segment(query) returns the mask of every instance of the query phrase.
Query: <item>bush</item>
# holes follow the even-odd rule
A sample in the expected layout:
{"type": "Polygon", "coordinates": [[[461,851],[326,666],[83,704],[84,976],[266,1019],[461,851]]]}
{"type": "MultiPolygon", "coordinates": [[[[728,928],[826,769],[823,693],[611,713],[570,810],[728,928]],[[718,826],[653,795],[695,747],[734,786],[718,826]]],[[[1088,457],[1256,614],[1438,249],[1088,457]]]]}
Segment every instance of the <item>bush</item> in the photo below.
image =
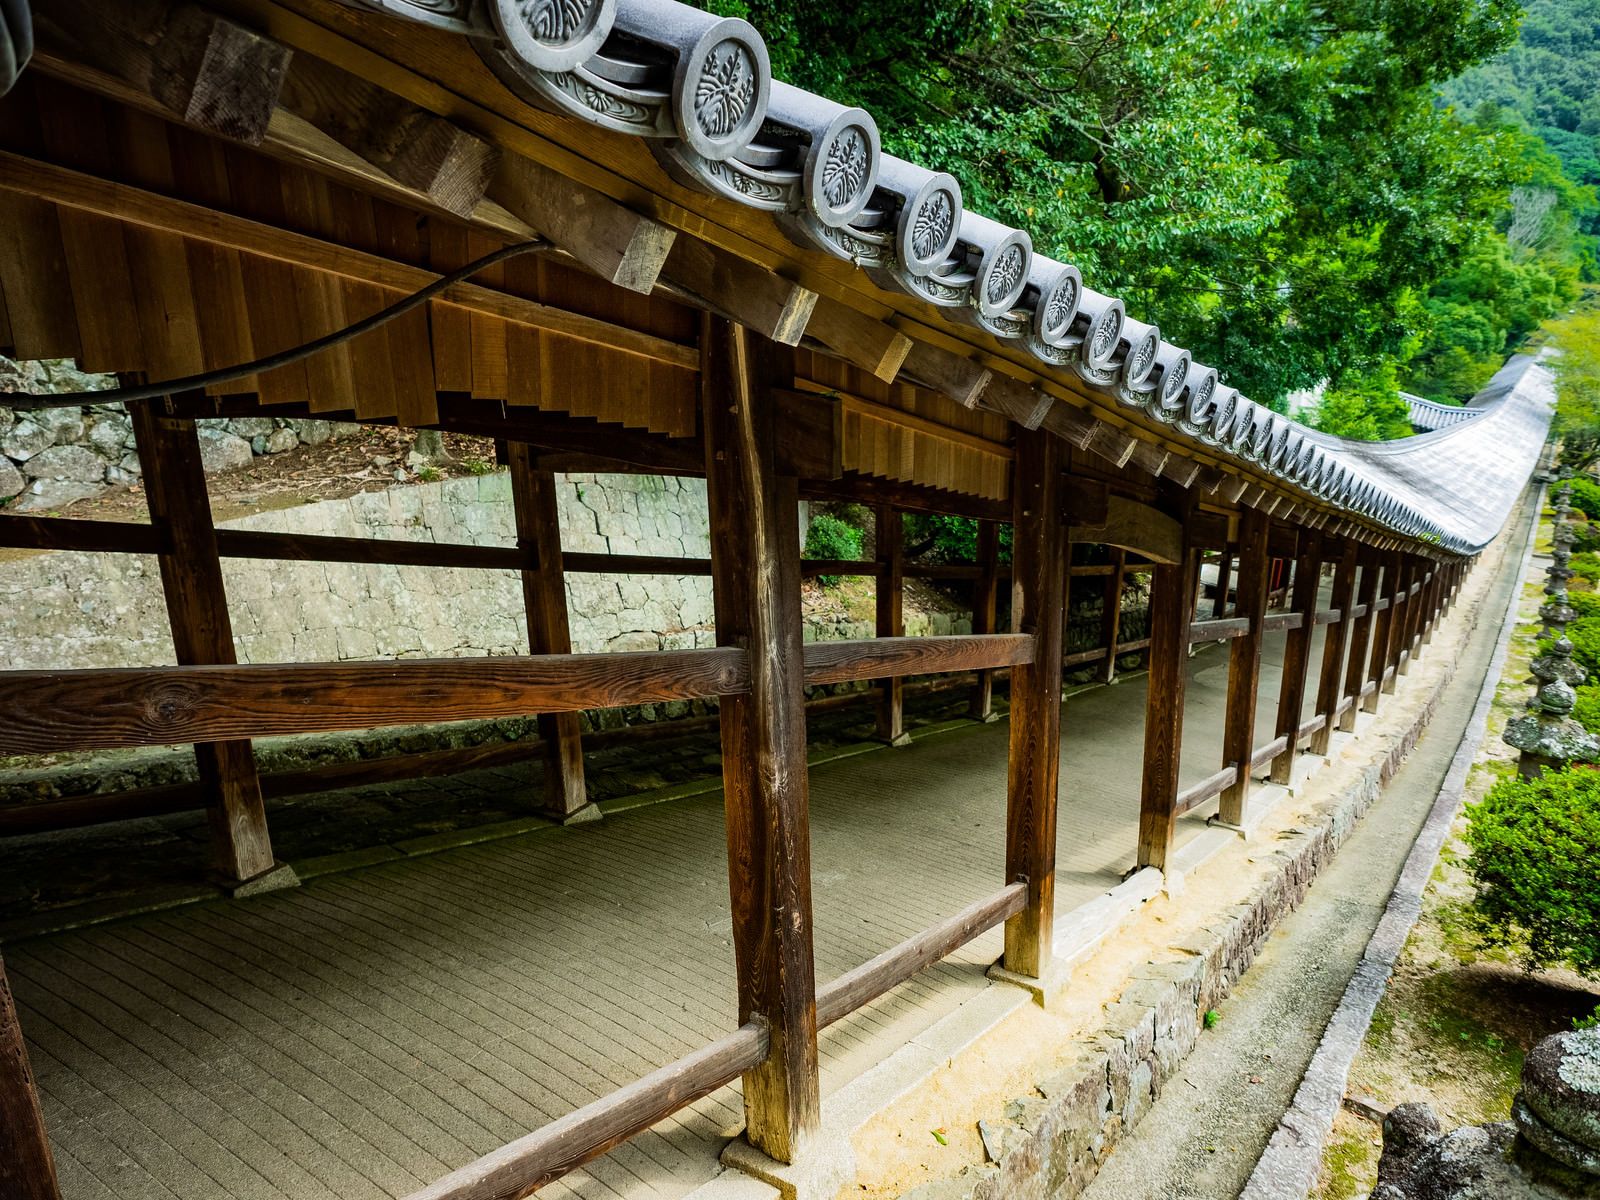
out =
{"type": "MultiPolygon", "coordinates": [[[[1600,485],[1587,478],[1576,478],[1571,481],[1572,485],[1571,504],[1574,510],[1580,511],[1591,520],[1600,520],[1600,485]]],[[[1552,485],[1552,500],[1554,489],[1560,485],[1552,485]]]]}
{"type": "MultiPolygon", "coordinates": [[[[932,562],[966,564],[977,561],[978,522],[974,519],[947,515],[906,514],[905,527],[907,543],[912,557],[923,557],[932,562]]],[[[998,558],[1001,563],[1010,562],[1012,527],[1003,523],[998,530],[998,558]]]]}
{"type": "Polygon", "coordinates": [[[1592,733],[1600,733],[1600,686],[1585,686],[1576,689],[1576,701],[1571,716],[1592,733]]]}
{"type": "Polygon", "coordinates": [[[1531,781],[1508,779],[1496,784],[1482,803],[1469,807],[1466,840],[1473,849],[1466,865],[1478,888],[1473,905],[1473,924],[1486,945],[1506,948],[1518,954],[1530,970],[1565,964],[1586,975],[1600,975],[1600,771],[1575,766],[1531,781]]]}
{"type": "MultiPolygon", "coordinates": [[[[1573,658],[1589,672],[1589,677],[1600,684],[1600,616],[1586,616],[1568,625],[1564,632],[1573,645],[1573,658]]],[[[1548,643],[1547,639],[1541,643],[1541,649],[1548,643]]]]}
{"type": "Polygon", "coordinates": [[[1575,529],[1575,539],[1572,545],[1572,551],[1577,554],[1592,554],[1600,549],[1600,524],[1578,520],[1573,522],[1575,529]]]}
{"type": "Polygon", "coordinates": [[[1577,578],[1583,579],[1592,585],[1600,581],[1600,557],[1593,553],[1573,553],[1569,564],[1577,578]]]}
{"type": "MultiPolygon", "coordinates": [[[[805,542],[805,553],[808,558],[843,560],[859,560],[862,554],[863,532],[830,513],[819,513],[812,518],[808,526],[805,542]]],[[[839,576],[819,576],[819,582],[826,586],[835,586],[839,581],[839,576]]]]}
{"type": "Polygon", "coordinates": [[[1600,593],[1590,592],[1569,592],[1569,603],[1576,613],[1579,619],[1600,616],[1600,593]]]}

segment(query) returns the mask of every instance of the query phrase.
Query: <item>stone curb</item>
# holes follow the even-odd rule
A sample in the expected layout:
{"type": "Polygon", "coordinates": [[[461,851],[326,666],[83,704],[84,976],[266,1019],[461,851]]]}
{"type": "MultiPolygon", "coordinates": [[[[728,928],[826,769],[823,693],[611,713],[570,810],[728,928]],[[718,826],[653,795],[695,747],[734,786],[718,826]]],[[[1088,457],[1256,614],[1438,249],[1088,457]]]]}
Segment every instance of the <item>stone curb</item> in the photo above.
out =
{"type": "MultiPolygon", "coordinates": [[[[1216,1006],[1251,965],[1280,920],[1297,907],[1425,731],[1457,669],[1451,660],[1410,723],[1351,783],[1319,807],[1319,817],[1279,839],[1290,844],[1271,853],[1279,865],[1243,902],[1223,911],[1219,920],[1170,947],[1184,957],[1136,968],[1117,1003],[1106,1006],[1104,1027],[1070,1065],[1037,1085],[1035,1093],[1009,1102],[1002,1117],[980,1123],[991,1162],[967,1166],[958,1175],[919,1186],[904,1194],[906,1200],[1062,1200],[1082,1194],[1118,1141],[1140,1121],[1195,1046],[1205,1013],[1216,1006]]],[[[1373,941],[1394,942],[1393,927],[1381,925],[1373,941]]],[[[1356,976],[1363,980],[1379,968],[1363,963],[1356,976]]],[[[1335,1110],[1342,1099],[1342,1081],[1330,1094],[1335,1110]]],[[[1313,1163],[1320,1161],[1321,1137],[1313,1146],[1313,1163]]],[[[1425,884],[1432,863],[1420,876],[1425,884]]]]}
{"type": "Polygon", "coordinates": [[[1516,614],[1539,526],[1540,496],[1536,496],[1516,583],[1510,590],[1497,642],[1474,707],[1438,795],[1414,843],[1382,916],[1313,1056],[1295,1096],[1241,1194],[1240,1200],[1304,1200],[1319,1176],[1324,1145],[1342,1103],[1350,1069],[1362,1045],[1374,1013],[1422,907],[1423,895],[1460,806],[1465,785],[1486,731],[1487,720],[1517,622],[1516,614]]]}

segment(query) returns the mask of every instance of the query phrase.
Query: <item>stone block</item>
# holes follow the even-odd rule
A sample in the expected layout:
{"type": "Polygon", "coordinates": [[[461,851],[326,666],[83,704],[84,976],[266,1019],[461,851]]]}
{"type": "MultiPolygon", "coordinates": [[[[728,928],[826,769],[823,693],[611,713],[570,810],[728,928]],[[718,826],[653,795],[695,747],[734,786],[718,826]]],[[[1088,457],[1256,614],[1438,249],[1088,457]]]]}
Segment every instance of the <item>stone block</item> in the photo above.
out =
{"type": "Polygon", "coordinates": [[[21,493],[26,485],[26,481],[15,465],[7,458],[0,457],[0,498],[8,498],[21,493]]]}
{"type": "Polygon", "coordinates": [[[9,507],[9,511],[21,513],[47,511],[62,507],[75,501],[98,495],[103,489],[100,483],[85,483],[66,481],[35,479],[9,507]]]}
{"type": "MultiPolygon", "coordinates": [[[[0,436],[7,433],[15,426],[17,418],[14,410],[8,406],[0,405],[0,436]]],[[[0,360],[0,370],[11,365],[8,360],[0,360]]],[[[8,390],[3,387],[5,380],[0,375],[0,390],[8,390]]]]}
{"type": "Polygon", "coordinates": [[[30,417],[18,421],[0,440],[0,452],[17,461],[26,461],[52,445],[54,440],[52,434],[30,417]]]}
{"type": "Polygon", "coordinates": [[[313,446],[322,444],[328,441],[331,435],[331,422],[318,419],[289,419],[288,428],[292,429],[302,443],[313,446]]]}
{"type": "Polygon", "coordinates": [[[122,457],[123,448],[132,433],[131,421],[113,414],[105,414],[98,417],[88,431],[87,444],[99,454],[114,461],[122,457]]]}
{"type": "Polygon", "coordinates": [[[39,479],[60,480],[78,483],[99,483],[103,480],[106,464],[99,456],[84,446],[68,444],[52,446],[30,457],[21,467],[23,474],[39,479]]]}
{"type": "Polygon", "coordinates": [[[275,430],[275,423],[271,417],[240,417],[229,419],[223,427],[228,431],[245,440],[270,436],[275,430]]]}
{"type": "Polygon", "coordinates": [[[275,430],[264,438],[263,453],[268,454],[278,454],[296,448],[299,444],[299,436],[291,429],[285,428],[275,430]]]}
{"type": "Polygon", "coordinates": [[[73,407],[39,410],[33,414],[32,420],[50,434],[55,445],[70,445],[81,441],[86,433],[82,409],[73,407]]]}
{"type": "Polygon", "coordinates": [[[249,442],[223,429],[202,428],[197,431],[202,464],[205,471],[211,472],[241,467],[249,464],[253,456],[249,442]]]}

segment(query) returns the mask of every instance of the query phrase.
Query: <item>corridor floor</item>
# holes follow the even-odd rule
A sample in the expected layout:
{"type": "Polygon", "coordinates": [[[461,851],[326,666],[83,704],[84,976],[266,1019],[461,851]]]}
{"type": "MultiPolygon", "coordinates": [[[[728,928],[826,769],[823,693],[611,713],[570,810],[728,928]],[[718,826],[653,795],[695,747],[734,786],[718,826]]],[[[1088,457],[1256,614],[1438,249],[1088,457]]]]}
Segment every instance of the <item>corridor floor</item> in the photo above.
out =
{"type": "MultiPolygon", "coordinates": [[[[68,1200],[130,1198],[396,1197],[733,1029],[734,993],[721,795],[712,793],[612,814],[599,823],[533,833],[310,879],[301,887],[241,901],[199,903],[8,944],[4,952],[68,1200]]],[[[1007,730],[1004,721],[929,734],[906,747],[843,758],[812,769],[813,873],[817,979],[824,982],[998,888],[1003,871],[1007,730]]],[[[1064,913],[1115,885],[1134,862],[1143,729],[1143,675],[1074,696],[1064,705],[1057,906],[1064,913]]],[[[677,1197],[714,1174],[721,1146],[742,1123],[737,1086],[723,1089],[546,1190],[548,1195],[677,1197]]],[[[824,1096],[871,1066],[982,988],[1002,941],[995,930],[822,1034],[824,1096]]],[[[1227,649],[1205,646],[1192,658],[1185,740],[1184,785],[1215,771],[1227,676],[1227,649]]],[[[1283,635],[1269,637],[1255,742],[1272,737],[1283,635]]],[[[1214,802],[1182,820],[1179,843],[1201,830],[1214,802]]]]}

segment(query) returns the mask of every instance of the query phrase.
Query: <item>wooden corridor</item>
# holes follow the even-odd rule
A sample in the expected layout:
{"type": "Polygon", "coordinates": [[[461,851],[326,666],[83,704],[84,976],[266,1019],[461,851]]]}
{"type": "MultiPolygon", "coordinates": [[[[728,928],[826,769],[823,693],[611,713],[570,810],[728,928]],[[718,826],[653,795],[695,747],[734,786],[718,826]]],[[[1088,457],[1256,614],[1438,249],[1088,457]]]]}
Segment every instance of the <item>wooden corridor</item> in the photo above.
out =
{"type": "MultiPolygon", "coordinates": [[[[7,946],[7,959],[67,1199],[396,1197],[717,1037],[734,1016],[722,798],[715,793],[616,815],[599,824],[554,830],[309,881],[304,887],[243,902],[202,904],[7,946]]],[[[817,978],[823,983],[989,892],[1004,857],[1006,728],[980,724],[817,767],[811,775],[817,978]]],[[[1065,704],[1056,905],[1062,915],[1113,886],[1133,863],[1138,816],[1136,762],[1145,701],[1142,675],[1072,698],[1065,704]]],[[[680,1196],[714,1173],[721,1145],[743,1122],[737,1083],[702,1100],[547,1190],[594,1197],[680,1196]]],[[[997,928],[820,1035],[823,1095],[865,1071],[988,984],[983,972],[1002,950],[997,928]]],[[[1221,731],[1227,684],[1227,651],[1206,646],[1190,661],[1185,787],[1202,780],[1221,731]]],[[[1283,635],[1275,635],[1263,665],[1257,739],[1265,741],[1274,720],[1283,635]]],[[[1179,819],[1178,845],[1202,829],[1214,802],[1179,819]]]]}

